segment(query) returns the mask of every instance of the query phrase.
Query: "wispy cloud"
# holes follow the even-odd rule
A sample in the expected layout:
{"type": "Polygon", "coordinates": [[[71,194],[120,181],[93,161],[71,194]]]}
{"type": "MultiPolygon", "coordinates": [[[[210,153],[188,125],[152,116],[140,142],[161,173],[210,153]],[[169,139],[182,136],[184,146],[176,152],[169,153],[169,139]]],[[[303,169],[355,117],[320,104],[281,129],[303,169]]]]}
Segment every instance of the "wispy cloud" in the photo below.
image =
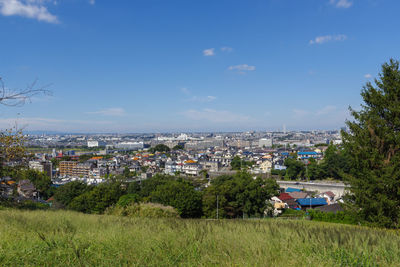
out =
{"type": "Polygon", "coordinates": [[[295,127],[300,129],[311,128],[331,128],[335,125],[334,127],[340,127],[344,125],[345,120],[349,118],[350,115],[348,109],[345,107],[340,107],[333,105],[326,105],[316,109],[293,109],[292,112],[289,125],[291,127],[295,127]]]}
{"type": "Polygon", "coordinates": [[[309,41],[309,44],[313,45],[314,44],[323,44],[328,42],[337,41],[345,41],[347,38],[347,36],[343,34],[338,34],[340,35],[332,35],[318,36],[314,39],[309,41]]]}
{"type": "Polygon", "coordinates": [[[293,114],[293,117],[297,119],[305,118],[309,118],[311,121],[313,117],[314,118],[323,116],[333,114],[337,111],[337,107],[333,105],[327,105],[316,111],[305,110],[303,109],[294,109],[292,110],[293,114]]]}
{"type": "Polygon", "coordinates": [[[186,100],[189,101],[198,102],[202,103],[207,102],[212,102],[216,100],[218,98],[215,96],[207,96],[203,97],[199,96],[193,96],[190,98],[186,100]]]}
{"type": "Polygon", "coordinates": [[[183,113],[184,116],[189,119],[199,121],[203,121],[215,123],[233,123],[231,122],[239,123],[248,122],[253,120],[248,116],[231,112],[232,111],[221,110],[207,109],[203,109],[201,110],[189,110],[183,113]]]}
{"type": "Polygon", "coordinates": [[[214,56],[215,54],[215,50],[214,48],[211,48],[203,50],[203,55],[206,56],[214,56]]]}
{"type": "Polygon", "coordinates": [[[302,118],[309,115],[310,113],[310,112],[305,110],[299,109],[293,109],[293,117],[297,119],[298,118],[302,118]]]}
{"type": "Polygon", "coordinates": [[[372,77],[372,75],[370,74],[366,74],[363,76],[367,79],[373,78],[372,77]]]}
{"type": "Polygon", "coordinates": [[[98,110],[100,111],[87,112],[87,114],[95,114],[107,116],[122,116],[126,115],[125,110],[122,108],[106,108],[108,109],[98,110]]]}
{"type": "Polygon", "coordinates": [[[235,70],[239,72],[240,74],[244,74],[247,71],[253,71],[257,68],[254,66],[253,66],[246,64],[240,64],[242,65],[238,65],[230,66],[229,65],[228,70],[233,70],[231,71],[235,70]]]}
{"type": "Polygon", "coordinates": [[[330,4],[331,4],[338,8],[350,8],[353,4],[353,2],[348,0],[330,0],[330,4]]]}
{"type": "Polygon", "coordinates": [[[320,116],[333,113],[334,112],[337,110],[337,107],[332,105],[328,105],[319,110],[317,110],[316,115],[319,116],[320,116]]]}
{"type": "Polygon", "coordinates": [[[185,95],[189,97],[189,98],[186,99],[186,101],[201,102],[211,102],[216,100],[218,98],[215,96],[210,95],[206,96],[202,96],[192,95],[191,91],[188,88],[184,87],[185,88],[181,88],[181,92],[185,95]]]}
{"type": "Polygon", "coordinates": [[[183,94],[189,95],[190,93],[189,89],[185,87],[180,89],[183,94]]]}
{"type": "Polygon", "coordinates": [[[89,4],[94,5],[95,4],[95,0],[89,0],[89,4]]]}
{"type": "Polygon", "coordinates": [[[109,125],[113,123],[110,121],[104,121],[82,120],[68,120],[48,118],[38,117],[21,117],[19,118],[6,118],[0,119],[0,128],[10,128],[10,126],[16,126],[20,129],[27,130],[57,130],[57,131],[61,130],[82,129],[87,128],[85,129],[89,130],[94,126],[98,127],[102,127],[105,125],[109,125]]]}
{"type": "Polygon", "coordinates": [[[0,14],[4,16],[20,16],[34,19],[50,23],[59,23],[58,17],[50,13],[45,5],[45,3],[49,1],[41,0],[0,0],[0,14]]]}
{"type": "Polygon", "coordinates": [[[228,52],[228,53],[233,51],[233,48],[227,46],[221,47],[220,51],[221,50],[223,52],[228,52]]]}

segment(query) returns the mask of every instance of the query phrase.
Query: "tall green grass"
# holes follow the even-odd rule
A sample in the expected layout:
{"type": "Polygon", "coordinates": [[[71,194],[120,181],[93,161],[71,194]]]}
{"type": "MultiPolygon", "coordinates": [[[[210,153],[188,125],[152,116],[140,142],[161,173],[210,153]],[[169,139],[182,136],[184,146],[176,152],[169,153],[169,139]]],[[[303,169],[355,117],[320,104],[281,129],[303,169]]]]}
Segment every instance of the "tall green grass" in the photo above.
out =
{"type": "Polygon", "coordinates": [[[34,211],[0,210],[0,266],[181,266],[400,266],[400,236],[398,231],[367,228],[356,226],[333,224],[300,220],[295,221],[285,220],[197,220],[132,218],[102,215],[88,215],[66,211],[34,211]]]}

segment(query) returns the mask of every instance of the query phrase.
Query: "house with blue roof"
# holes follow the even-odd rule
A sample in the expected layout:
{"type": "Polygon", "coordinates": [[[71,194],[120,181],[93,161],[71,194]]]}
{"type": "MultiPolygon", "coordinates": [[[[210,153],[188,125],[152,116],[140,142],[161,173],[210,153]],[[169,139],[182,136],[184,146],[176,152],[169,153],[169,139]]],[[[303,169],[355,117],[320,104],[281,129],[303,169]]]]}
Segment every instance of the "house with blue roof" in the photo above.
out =
{"type": "Polygon", "coordinates": [[[286,193],[297,192],[301,192],[301,189],[294,188],[288,187],[285,191],[286,193]]]}
{"type": "Polygon", "coordinates": [[[311,158],[320,158],[321,156],[321,154],[314,151],[301,151],[297,153],[298,159],[303,160],[305,160],[311,158]]]}
{"type": "Polygon", "coordinates": [[[299,198],[301,199],[297,199],[296,201],[303,210],[305,210],[309,208],[314,208],[326,205],[328,204],[325,198],[299,198]]]}

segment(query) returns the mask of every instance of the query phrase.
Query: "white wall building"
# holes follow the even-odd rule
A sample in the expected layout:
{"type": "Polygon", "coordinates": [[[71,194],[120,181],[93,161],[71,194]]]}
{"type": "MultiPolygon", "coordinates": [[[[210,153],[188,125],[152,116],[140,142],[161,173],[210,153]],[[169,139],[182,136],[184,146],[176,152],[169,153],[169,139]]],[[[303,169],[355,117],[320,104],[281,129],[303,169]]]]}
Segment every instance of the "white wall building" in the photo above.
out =
{"type": "Polygon", "coordinates": [[[273,140],[270,138],[261,138],[263,139],[259,139],[258,146],[261,147],[271,147],[273,144],[273,140]]]}

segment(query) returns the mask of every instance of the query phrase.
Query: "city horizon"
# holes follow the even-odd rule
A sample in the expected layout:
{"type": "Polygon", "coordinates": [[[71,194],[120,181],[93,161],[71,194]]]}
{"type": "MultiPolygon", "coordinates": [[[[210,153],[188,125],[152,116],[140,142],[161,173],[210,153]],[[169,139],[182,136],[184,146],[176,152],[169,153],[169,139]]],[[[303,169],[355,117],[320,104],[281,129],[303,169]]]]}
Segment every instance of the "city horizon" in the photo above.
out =
{"type": "Polygon", "coordinates": [[[400,24],[396,18],[400,3],[393,0],[365,1],[354,0],[260,1],[249,3],[233,0],[191,2],[179,1],[122,1],[117,4],[111,2],[82,0],[75,1],[0,0],[0,22],[5,38],[0,47],[4,51],[0,65],[0,76],[7,92],[22,90],[36,81],[35,88],[44,88],[52,94],[35,94],[24,105],[0,108],[0,128],[5,129],[17,125],[28,131],[89,132],[150,132],[278,130],[285,124],[288,129],[296,130],[311,129],[340,129],[350,117],[348,107],[358,110],[362,101],[360,91],[367,82],[373,82],[380,70],[380,65],[392,58],[400,58],[398,47],[400,37],[395,34],[400,24]]]}

